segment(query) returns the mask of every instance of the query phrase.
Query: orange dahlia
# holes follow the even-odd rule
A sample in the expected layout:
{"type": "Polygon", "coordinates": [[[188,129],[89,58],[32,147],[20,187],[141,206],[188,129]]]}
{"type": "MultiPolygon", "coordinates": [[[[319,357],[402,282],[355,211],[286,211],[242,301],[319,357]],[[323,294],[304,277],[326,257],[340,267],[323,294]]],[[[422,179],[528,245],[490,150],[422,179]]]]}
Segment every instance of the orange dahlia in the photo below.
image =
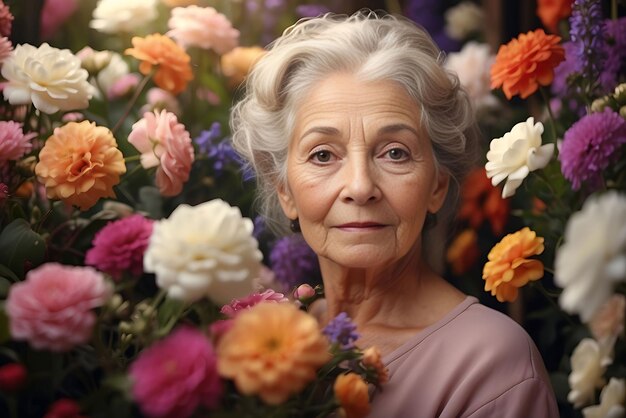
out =
{"type": "Polygon", "coordinates": [[[557,32],[557,26],[559,21],[567,17],[571,14],[573,0],[537,0],[537,14],[544,26],[552,32],[557,32]]]}
{"type": "Polygon", "coordinates": [[[554,76],[554,68],[565,59],[564,48],[559,44],[561,37],[554,35],[547,35],[542,29],[538,29],[521,35],[505,45],[501,45],[491,70],[491,89],[501,87],[509,100],[515,95],[519,94],[522,99],[526,98],[536,91],[540,85],[545,86],[551,84],[554,76]]]}
{"type": "Polygon", "coordinates": [[[469,174],[463,184],[461,192],[461,203],[458,218],[467,221],[472,228],[477,229],[481,226],[484,220],[488,220],[494,233],[498,236],[502,234],[510,213],[510,201],[501,197],[501,190],[497,187],[493,186],[490,179],[486,176],[486,171],[484,167],[478,167],[469,174]]]}
{"type": "Polygon", "coordinates": [[[368,388],[364,380],[358,375],[354,373],[349,373],[338,376],[334,384],[334,394],[347,418],[361,418],[366,416],[370,411],[368,388]]]}
{"type": "Polygon", "coordinates": [[[247,395],[258,395],[266,404],[276,405],[284,402],[293,394],[300,392],[307,384],[315,379],[317,370],[330,359],[328,340],[322,334],[315,318],[288,303],[261,303],[235,317],[232,327],[222,336],[217,345],[218,371],[221,376],[232,379],[240,392],[247,395]]]}
{"type": "Polygon", "coordinates": [[[120,182],[120,177],[126,170],[123,156],[117,147],[117,142],[108,128],[96,126],[93,122],[83,121],[81,122],[71,122],[55,129],[53,135],[48,138],[39,154],[39,161],[34,170],[39,180],[45,187],[48,198],[55,199],[60,199],[69,204],[77,206],[82,210],[86,210],[92,207],[101,197],[116,197],[112,187],[120,182]]]}
{"type": "Polygon", "coordinates": [[[472,229],[467,229],[457,235],[450,245],[446,253],[446,260],[451,266],[452,272],[456,275],[461,275],[467,272],[474,265],[480,254],[477,242],[478,240],[476,232],[472,229]]]}
{"type": "Polygon", "coordinates": [[[483,278],[485,282],[485,291],[489,291],[501,302],[507,301],[512,302],[518,297],[518,288],[525,285],[530,281],[534,281],[543,277],[544,267],[541,261],[527,258],[531,256],[541,254],[544,249],[544,239],[536,236],[535,232],[526,227],[504,237],[499,243],[494,246],[488,255],[488,260],[483,269],[483,278]]]}
{"type": "Polygon", "coordinates": [[[183,91],[186,87],[188,82],[193,79],[193,76],[190,64],[190,57],[185,50],[168,37],[157,33],[144,37],[132,37],[133,48],[129,48],[125,50],[125,54],[132,56],[141,61],[139,68],[140,72],[145,75],[150,74],[154,66],[156,66],[156,71],[154,75],[154,81],[157,86],[173,94],[177,94],[183,91]]]}

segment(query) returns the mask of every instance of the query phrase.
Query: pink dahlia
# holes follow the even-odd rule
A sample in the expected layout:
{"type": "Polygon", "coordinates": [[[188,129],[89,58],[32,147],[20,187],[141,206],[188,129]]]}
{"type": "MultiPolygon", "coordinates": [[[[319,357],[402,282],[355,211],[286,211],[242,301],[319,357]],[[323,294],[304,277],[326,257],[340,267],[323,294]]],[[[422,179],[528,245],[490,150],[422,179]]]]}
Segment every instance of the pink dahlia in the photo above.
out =
{"type": "Polygon", "coordinates": [[[254,293],[246,297],[239,299],[234,299],[229,305],[224,305],[221,309],[221,313],[233,319],[240,311],[247,310],[261,302],[271,302],[276,303],[289,302],[289,299],[285,297],[282,293],[278,293],[271,289],[267,289],[261,293],[254,293]]]}
{"type": "Polygon", "coordinates": [[[10,11],[9,7],[1,0],[0,1],[0,36],[9,37],[11,33],[14,17],[10,11]]]}
{"type": "Polygon", "coordinates": [[[141,152],[141,163],[144,168],[158,167],[156,175],[156,183],[162,195],[167,196],[173,196],[181,192],[184,183],[188,180],[194,158],[194,151],[190,135],[183,124],[179,123],[175,114],[162,109],[161,113],[157,111],[144,113],[144,118],[134,124],[127,140],[141,152]]]}
{"type": "Polygon", "coordinates": [[[200,404],[210,409],[218,406],[222,393],[222,385],[216,369],[216,356],[212,345],[206,336],[194,328],[182,327],[142,352],[136,360],[131,364],[129,372],[133,381],[132,396],[146,416],[156,418],[185,418],[191,416],[200,404]]]}
{"type": "Polygon", "coordinates": [[[0,121],[0,165],[10,160],[17,160],[27,153],[32,149],[32,145],[31,140],[36,137],[36,133],[32,133],[24,134],[22,128],[22,124],[12,121],[0,121]]]}
{"type": "Polygon", "coordinates": [[[626,121],[608,107],[604,112],[589,114],[584,116],[570,127],[566,132],[560,148],[559,160],[561,161],[561,169],[563,174],[572,184],[573,189],[578,190],[583,182],[587,182],[592,188],[597,188],[601,180],[602,171],[618,159],[620,154],[617,152],[622,145],[626,143],[626,121]]]}
{"type": "Polygon", "coordinates": [[[151,236],[153,227],[153,221],[137,214],[109,223],[96,234],[92,243],[93,247],[86,253],[85,263],[111,275],[116,280],[121,279],[124,271],[129,271],[134,277],[143,274],[143,257],[151,236]]]}
{"type": "Polygon", "coordinates": [[[80,344],[86,343],[90,338],[97,318],[92,309],[103,305],[108,299],[111,293],[111,288],[100,273],[90,267],[65,266],[57,263],[48,263],[28,272],[25,281],[14,284],[10,288],[6,303],[6,311],[8,315],[10,332],[14,339],[28,341],[35,349],[46,349],[54,351],[67,351],[80,344]]]}
{"type": "Polygon", "coordinates": [[[240,32],[234,28],[226,16],[217,12],[213,7],[200,7],[195,5],[191,5],[187,7],[177,7],[172,9],[170,18],[168,24],[170,31],[166,34],[170,36],[185,48],[192,46],[196,46],[204,49],[211,49],[221,55],[231,51],[238,46],[240,32]]]}

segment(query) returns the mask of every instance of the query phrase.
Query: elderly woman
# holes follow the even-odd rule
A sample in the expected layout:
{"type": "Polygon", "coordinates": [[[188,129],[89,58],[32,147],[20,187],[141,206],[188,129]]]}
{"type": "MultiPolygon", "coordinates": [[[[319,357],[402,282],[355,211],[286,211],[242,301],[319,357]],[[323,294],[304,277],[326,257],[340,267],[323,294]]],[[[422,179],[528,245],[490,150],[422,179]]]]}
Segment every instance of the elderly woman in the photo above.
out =
{"type": "Polygon", "coordinates": [[[234,107],[232,123],[234,145],[256,172],[263,214],[278,230],[300,232],[319,258],[326,296],[322,316],[322,323],[345,311],[359,328],[361,347],[376,346],[382,351],[391,378],[381,391],[372,393],[372,417],[558,417],[551,387],[538,351],[525,331],[507,316],[479,304],[475,297],[466,296],[443,279],[433,267],[441,264],[441,229],[452,214],[459,184],[472,161],[476,144],[471,106],[456,77],[442,68],[442,55],[426,32],[404,19],[361,12],[350,17],[329,15],[299,22],[278,39],[250,73],[244,98],[234,107]]]}

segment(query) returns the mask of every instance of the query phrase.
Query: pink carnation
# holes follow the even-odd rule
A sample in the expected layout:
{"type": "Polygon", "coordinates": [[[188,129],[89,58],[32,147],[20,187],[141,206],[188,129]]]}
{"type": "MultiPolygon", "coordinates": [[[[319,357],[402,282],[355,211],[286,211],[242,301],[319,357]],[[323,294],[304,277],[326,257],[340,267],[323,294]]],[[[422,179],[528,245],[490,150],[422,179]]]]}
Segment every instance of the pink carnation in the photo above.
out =
{"type": "Polygon", "coordinates": [[[158,167],[156,175],[156,183],[162,195],[167,196],[173,196],[181,192],[184,183],[188,180],[194,158],[194,151],[189,132],[185,129],[184,125],[179,123],[175,114],[162,109],[161,113],[157,111],[144,113],[144,118],[134,124],[128,138],[129,142],[137,148],[141,154],[141,163],[144,168],[158,167]]]}
{"type": "Polygon", "coordinates": [[[0,165],[10,160],[17,160],[32,149],[32,145],[31,140],[36,137],[36,133],[32,133],[24,134],[22,130],[22,124],[12,121],[0,121],[0,165]]]}
{"type": "Polygon", "coordinates": [[[153,221],[140,215],[136,214],[131,216],[109,223],[96,234],[92,243],[93,247],[86,253],[85,263],[111,275],[114,279],[119,280],[122,276],[124,271],[129,271],[134,277],[143,274],[143,257],[151,236],[153,227],[153,221]]]}
{"type": "Polygon", "coordinates": [[[210,409],[218,405],[222,392],[222,385],[216,369],[216,357],[213,347],[207,337],[194,328],[182,327],[142,352],[130,367],[130,375],[133,381],[132,396],[147,417],[170,418],[185,418],[191,416],[200,404],[210,409]]]}
{"type": "Polygon", "coordinates": [[[0,37],[0,64],[6,60],[11,54],[13,47],[11,42],[8,38],[4,37],[0,37]]]}
{"type": "Polygon", "coordinates": [[[90,267],[65,266],[57,263],[48,263],[28,272],[25,281],[14,284],[10,288],[6,303],[6,309],[9,319],[10,333],[15,340],[27,340],[35,349],[48,349],[54,351],[67,351],[80,344],[84,344],[90,339],[96,319],[96,315],[91,310],[104,304],[111,294],[111,288],[100,273],[90,267]]]}
{"type": "Polygon", "coordinates": [[[1,0],[0,1],[0,36],[9,37],[11,34],[14,17],[10,11],[9,7],[1,0]]]}
{"type": "Polygon", "coordinates": [[[218,13],[213,7],[201,7],[193,5],[186,7],[177,7],[172,10],[168,25],[171,30],[167,34],[174,39],[185,48],[192,46],[196,46],[205,49],[211,49],[222,55],[234,49],[238,44],[240,32],[232,27],[232,25],[225,15],[218,13]]]}
{"type": "Polygon", "coordinates": [[[75,13],[78,8],[78,0],[44,0],[40,16],[41,34],[42,39],[47,40],[52,38],[63,24],[75,13]]]}
{"type": "Polygon", "coordinates": [[[271,289],[268,289],[261,293],[255,293],[240,299],[234,299],[229,305],[224,305],[221,309],[221,313],[233,319],[240,311],[249,309],[261,302],[269,302],[278,303],[289,302],[289,299],[285,297],[282,293],[278,293],[271,289]]]}

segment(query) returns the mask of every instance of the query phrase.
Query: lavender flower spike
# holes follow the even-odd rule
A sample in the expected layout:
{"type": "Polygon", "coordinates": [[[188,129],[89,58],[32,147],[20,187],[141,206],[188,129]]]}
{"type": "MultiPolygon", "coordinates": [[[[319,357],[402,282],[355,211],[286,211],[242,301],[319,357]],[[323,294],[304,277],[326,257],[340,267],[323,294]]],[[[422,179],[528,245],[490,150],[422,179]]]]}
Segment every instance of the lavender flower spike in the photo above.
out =
{"type": "Polygon", "coordinates": [[[344,311],[331,320],[323,330],[323,334],[327,336],[332,344],[338,344],[342,350],[349,350],[355,347],[355,341],[359,338],[359,334],[356,331],[356,326],[344,311]]]}

